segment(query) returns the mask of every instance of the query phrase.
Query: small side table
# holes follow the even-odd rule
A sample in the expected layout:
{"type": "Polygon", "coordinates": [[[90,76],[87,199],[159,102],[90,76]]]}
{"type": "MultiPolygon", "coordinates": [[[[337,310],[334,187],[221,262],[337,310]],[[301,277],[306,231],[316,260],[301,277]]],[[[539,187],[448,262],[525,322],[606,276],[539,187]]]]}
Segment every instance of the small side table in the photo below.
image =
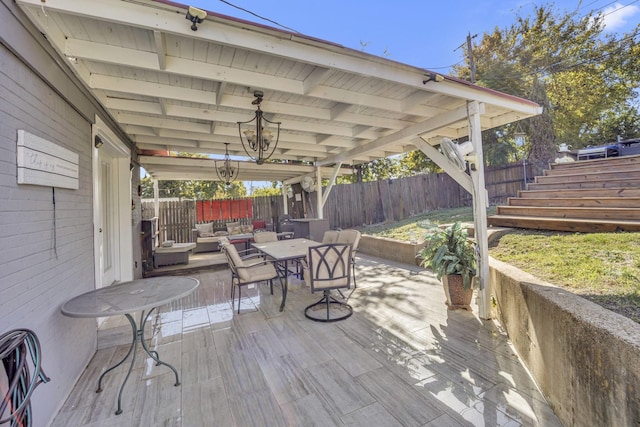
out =
{"type": "Polygon", "coordinates": [[[189,252],[196,247],[196,243],[175,243],[169,247],[160,246],[155,248],[154,253],[154,268],[158,268],[160,266],[179,264],[188,264],[189,260],[189,252]]]}
{"type": "Polygon", "coordinates": [[[131,356],[130,366],[118,393],[116,416],[122,413],[121,404],[122,393],[134,365],[137,349],[138,340],[144,351],[159,365],[163,365],[171,369],[175,375],[175,386],[180,385],[177,369],[168,363],[161,361],[157,352],[149,349],[145,342],[144,331],[146,323],[152,312],[158,307],[191,294],[199,285],[199,280],[187,277],[160,276],[151,278],[135,280],[98,289],[80,295],[66,302],[61,309],[62,315],[79,318],[93,318],[123,315],[129,320],[132,330],[132,340],[129,350],[122,360],[108,369],[99,377],[96,393],[102,392],[102,380],[105,375],[124,363],[131,356]],[[131,314],[140,311],[140,321],[137,325],[135,320],[131,314]]]}

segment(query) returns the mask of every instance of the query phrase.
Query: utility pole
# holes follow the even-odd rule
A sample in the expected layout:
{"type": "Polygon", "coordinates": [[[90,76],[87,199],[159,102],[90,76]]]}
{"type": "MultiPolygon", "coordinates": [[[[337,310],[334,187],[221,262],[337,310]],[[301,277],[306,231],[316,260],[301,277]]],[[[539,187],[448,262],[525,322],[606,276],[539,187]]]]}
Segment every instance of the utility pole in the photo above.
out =
{"type": "MultiPolygon", "coordinates": [[[[469,32],[466,39],[467,56],[469,63],[471,77],[470,81],[475,84],[476,80],[476,69],[475,62],[473,57],[472,44],[471,42],[473,38],[477,37],[477,34],[472,36],[469,32]]],[[[466,43],[463,43],[454,50],[455,51],[464,47],[466,43]]]]}
{"type": "Polygon", "coordinates": [[[476,34],[472,36],[468,32],[466,44],[467,42],[467,53],[470,66],[471,79],[471,83],[475,84],[476,80],[476,73],[475,62],[473,56],[472,45],[471,40],[476,37],[477,37],[477,34],[476,34]]]}

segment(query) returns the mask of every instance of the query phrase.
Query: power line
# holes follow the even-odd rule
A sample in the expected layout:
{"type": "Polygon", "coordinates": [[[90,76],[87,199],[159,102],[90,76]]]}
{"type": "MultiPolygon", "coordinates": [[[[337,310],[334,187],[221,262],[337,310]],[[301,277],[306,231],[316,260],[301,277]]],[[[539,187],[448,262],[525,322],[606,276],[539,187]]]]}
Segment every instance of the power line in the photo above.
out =
{"type": "Polygon", "coordinates": [[[292,28],[279,23],[278,22],[262,16],[249,10],[231,3],[231,2],[224,0],[218,0],[227,5],[237,9],[254,16],[258,18],[271,23],[275,25],[293,32],[300,34],[300,32],[292,28]]]}

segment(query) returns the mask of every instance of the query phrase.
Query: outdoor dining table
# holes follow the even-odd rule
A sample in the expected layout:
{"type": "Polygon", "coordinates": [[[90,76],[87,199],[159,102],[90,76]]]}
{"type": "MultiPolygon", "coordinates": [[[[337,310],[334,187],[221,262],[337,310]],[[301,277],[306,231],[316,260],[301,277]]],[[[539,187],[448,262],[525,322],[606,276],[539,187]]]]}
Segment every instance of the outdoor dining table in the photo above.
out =
{"type": "Polygon", "coordinates": [[[294,261],[307,257],[309,247],[320,245],[322,243],[309,239],[295,238],[293,239],[287,239],[263,243],[251,243],[253,247],[265,255],[270,259],[284,264],[284,285],[283,296],[280,311],[284,310],[288,287],[288,265],[289,261],[294,261]]]}
{"type": "Polygon", "coordinates": [[[118,393],[117,408],[116,415],[122,414],[121,399],[123,390],[132,370],[135,361],[137,349],[136,342],[140,342],[145,352],[159,365],[167,366],[174,372],[176,381],[175,386],[180,384],[177,370],[171,365],[160,360],[158,352],[148,348],[145,342],[144,331],[146,323],[152,312],[160,306],[182,298],[192,293],[199,285],[199,280],[188,277],[161,276],[151,278],[139,279],[93,290],[75,297],[68,301],[62,306],[61,311],[65,316],[80,318],[94,318],[124,315],[129,320],[132,330],[132,340],[128,351],[124,358],[108,369],[99,378],[96,393],[102,392],[102,380],[105,375],[122,364],[132,355],[129,368],[118,393]],[[132,314],[140,311],[140,321],[137,325],[132,314]]]}

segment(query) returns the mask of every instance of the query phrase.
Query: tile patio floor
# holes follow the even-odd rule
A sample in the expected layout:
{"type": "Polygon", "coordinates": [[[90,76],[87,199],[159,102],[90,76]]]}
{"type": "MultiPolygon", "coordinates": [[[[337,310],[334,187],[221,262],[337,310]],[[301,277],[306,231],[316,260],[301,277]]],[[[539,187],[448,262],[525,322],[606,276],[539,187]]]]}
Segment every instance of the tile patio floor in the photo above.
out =
{"type": "Polygon", "coordinates": [[[157,367],[140,353],[123,395],[123,414],[115,416],[117,391],[127,368],[122,366],[106,376],[102,394],[95,393],[98,375],[125,354],[131,330],[123,316],[107,320],[99,334],[99,349],[54,421],[52,426],[270,426],[519,426],[557,426],[561,425],[512,350],[504,334],[494,322],[479,320],[474,313],[446,310],[443,288],[431,273],[416,267],[360,256],[357,267],[357,289],[348,297],[355,314],[345,321],[328,324],[312,322],[304,317],[303,308],[321,297],[298,285],[291,288],[284,313],[278,312],[281,296],[278,286],[271,297],[267,284],[243,293],[241,315],[231,311],[229,270],[208,270],[188,275],[200,279],[200,287],[189,298],[161,307],[147,333],[149,345],[178,370],[182,384],[175,388],[172,371],[163,366],[157,367]]]}

